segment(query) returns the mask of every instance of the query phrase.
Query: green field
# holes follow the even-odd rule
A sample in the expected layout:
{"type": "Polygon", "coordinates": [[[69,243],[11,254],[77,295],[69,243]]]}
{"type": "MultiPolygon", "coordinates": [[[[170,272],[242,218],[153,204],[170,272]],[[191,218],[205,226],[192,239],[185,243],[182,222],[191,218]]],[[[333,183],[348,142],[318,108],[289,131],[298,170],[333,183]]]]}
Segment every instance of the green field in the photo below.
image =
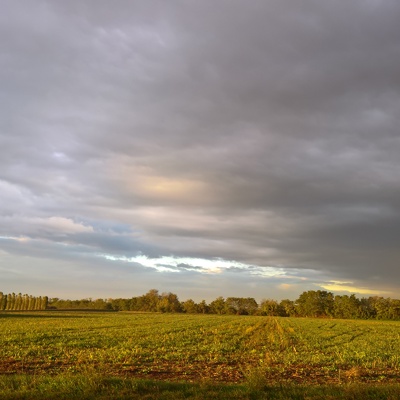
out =
{"type": "Polygon", "coordinates": [[[327,398],[354,398],[362,397],[395,399],[400,397],[400,322],[367,321],[237,316],[84,312],[0,313],[0,398],[52,398],[56,392],[59,398],[206,398],[327,398]]]}

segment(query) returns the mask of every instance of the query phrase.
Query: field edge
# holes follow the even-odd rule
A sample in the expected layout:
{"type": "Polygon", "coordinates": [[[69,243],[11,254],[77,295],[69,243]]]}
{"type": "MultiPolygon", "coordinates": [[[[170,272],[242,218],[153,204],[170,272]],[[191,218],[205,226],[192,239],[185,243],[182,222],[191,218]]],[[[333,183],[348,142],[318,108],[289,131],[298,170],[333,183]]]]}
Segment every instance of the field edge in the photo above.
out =
{"type": "Polygon", "coordinates": [[[180,381],[172,382],[147,379],[113,377],[99,374],[78,374],[64,373],[55,376],[41,375],[34,376],[28,375],[0,375],[0,396],[2,400],[30,399],[43,400],[56,398],[60,400],[67,399],[98,400],[107,399],[145,399],[149,400],[156,399],[167,400],[178,399],[191,399],[195,400],[208,399],[247,399],[251,400],[264,399],[280,400],[287,399],[368,399],[385,399],[392,400],[400,398],[400,384],[345,383],[340,385],[280,384],[266,384],[262,381],[251,380],[239,384],[231,383],[215,383],[209,380],[193,383],[180,381]]]}

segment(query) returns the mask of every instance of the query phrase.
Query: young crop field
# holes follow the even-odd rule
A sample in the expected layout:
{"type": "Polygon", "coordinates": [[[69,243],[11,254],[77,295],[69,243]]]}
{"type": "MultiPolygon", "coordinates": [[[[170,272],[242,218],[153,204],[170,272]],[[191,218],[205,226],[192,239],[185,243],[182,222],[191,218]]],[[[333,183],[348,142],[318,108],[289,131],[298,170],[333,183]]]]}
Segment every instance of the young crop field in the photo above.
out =
{"type": "Polygon", "coordinates": [[[207,382],[235,384],[289,385],[296,384],[307,385],[364,383],[369,384],[398,384],[400,380],[400,322],[395,322],[235,316],[168,314],[81,312],[25,312],[0,314],[0,375],[43,375],[56,377],[61,374],[90,374],[94,372],[103,376],[119,378],[145,378],[171,382],[207,382]]]}

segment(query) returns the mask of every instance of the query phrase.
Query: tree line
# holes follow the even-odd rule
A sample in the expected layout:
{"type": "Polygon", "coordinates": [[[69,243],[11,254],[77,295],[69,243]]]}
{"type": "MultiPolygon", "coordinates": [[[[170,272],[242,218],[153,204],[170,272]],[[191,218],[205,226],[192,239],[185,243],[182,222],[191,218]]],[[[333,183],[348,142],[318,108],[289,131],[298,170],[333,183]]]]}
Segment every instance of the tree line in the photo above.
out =
{"type": "Polygon", "coordinates": [[[354,319],[381,319],[400,320],[400,300],[375,296],[360,299],[353,295],[335,295],[330,292],[320,290],[314,291],[305,291],[294,301],[286,299],[279,302],[271,299],[265,299],[258,303],[254,298],[232,297],[218,297],[209,303],[204,300],[197,302],[191,299],[181,302],[176,294],[168,292],[160,294],[158,290],[153,289],[141,296],[129,298],[101,299],[64,300],[55,298],[49,300],[48,307],[55,309],[86,309],[145,312],[217,314],[275,316],[290,317],[316,317],[354,319]]]}
{"type": "Polygon", "coordinates": [[[45,310],[48,305],[48,296],[43,296],[36,297],[31,295],[18,293],[18,294],[13,293],[9,294],[4,294],[0,291],[0,311],[20,311],[41,310],[45,310]]]}

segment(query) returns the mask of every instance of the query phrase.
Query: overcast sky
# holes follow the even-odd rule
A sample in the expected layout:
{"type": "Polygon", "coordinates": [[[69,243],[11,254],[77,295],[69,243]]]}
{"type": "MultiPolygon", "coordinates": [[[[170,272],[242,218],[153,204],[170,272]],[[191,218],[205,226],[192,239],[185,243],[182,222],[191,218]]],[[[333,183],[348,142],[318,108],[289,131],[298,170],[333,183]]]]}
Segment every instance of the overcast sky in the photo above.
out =
{"type": "Polygon", "coordinates": [[[338,294],[400,296],[400,1],[358,0],[347,1],[301,0],[134,1],[72,0],[2,1],[0,21],[0,291],[68,298],[138,296],[153,288],[177,293],[180,299],[212,300],[218,296],[294,299],[304,290],[328,290],[338,294]]]}

